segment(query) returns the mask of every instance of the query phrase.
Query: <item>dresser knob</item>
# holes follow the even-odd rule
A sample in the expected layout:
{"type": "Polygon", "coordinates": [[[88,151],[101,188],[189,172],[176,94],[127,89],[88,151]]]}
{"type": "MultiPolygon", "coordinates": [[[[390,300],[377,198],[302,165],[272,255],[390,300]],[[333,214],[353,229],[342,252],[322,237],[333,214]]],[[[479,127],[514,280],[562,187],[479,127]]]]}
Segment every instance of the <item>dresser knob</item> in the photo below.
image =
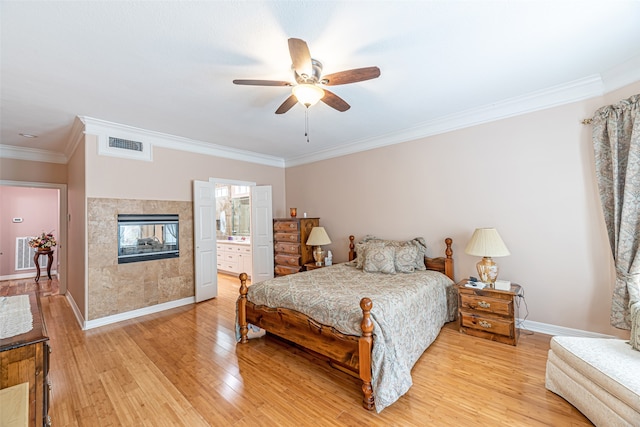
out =
{"type": "Polygon", "coordinates": [[[485,308],[490,308],[491,304],[487,302],[483,301],[479,301],[478,304],[480,307],[485,308]]]}
{"type": "Polygon", "coordinates": [[[487,329],[491,328],[492,324],[486,321],[482,320],[480,322],[479,320],[479,325],[484,328],[487,329]]]}

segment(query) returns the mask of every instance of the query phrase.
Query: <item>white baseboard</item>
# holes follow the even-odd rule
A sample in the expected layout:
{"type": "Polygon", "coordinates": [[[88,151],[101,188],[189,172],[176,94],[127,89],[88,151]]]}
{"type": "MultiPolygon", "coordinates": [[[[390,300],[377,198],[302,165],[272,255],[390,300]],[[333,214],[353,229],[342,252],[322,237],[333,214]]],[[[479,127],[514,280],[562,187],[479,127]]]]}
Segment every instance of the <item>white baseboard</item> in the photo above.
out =
{"type": "MultiPolygon", "coordinates": [[[[0,276],[0,281],[11,280],[18,280],[31,278],[35,279],[36,271],[34,270],[28,270],[30,272],[7,275],[0,276]]],[[[44,276],[45,280],[47,278],[46,273],[46,268],[41,274],[41,280],[44,276]]],[[[57,271],[53,270],[52,269],[51,274],[52,277],[57,275],[57,271]]]]}
{"type": "Polygon", "coordinates": [[[76,303],[71,293],[67,290],[65,296],[78,322],[79,326],[83,329],[85,328],[83,326],[85,322],[81,312],[76,303]]]}
{"type": "Polygon", "coordinates": [[[598,338],[616,338],[615,336],[603,334],[587,331],[538,322],[527,320],[517,319],[516,323],[518,328],[553,336],[557,335],[568,336],[598,338]]]}
{"type": "Polygon", "coordinates": [[[151,306],[101,318],[93,320],[85,321],[83,325],[81,323],[82,329],[86,330],[119,322],[121,321],[159,312],[173,308],[195,303],[195,296],[185,298],[151,306]]]}

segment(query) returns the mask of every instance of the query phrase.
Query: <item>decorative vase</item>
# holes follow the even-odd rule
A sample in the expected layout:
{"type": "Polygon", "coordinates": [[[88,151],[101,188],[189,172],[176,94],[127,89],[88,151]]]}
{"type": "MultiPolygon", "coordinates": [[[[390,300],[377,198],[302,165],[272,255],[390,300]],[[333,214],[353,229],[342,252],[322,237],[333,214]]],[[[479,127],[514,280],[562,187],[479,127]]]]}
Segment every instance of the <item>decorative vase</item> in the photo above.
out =
{"type": "Polygon", "coordinates": [[[297,208],[290,208],[290,215],[293,219],[294,218],[297,216],[297,208]]]}

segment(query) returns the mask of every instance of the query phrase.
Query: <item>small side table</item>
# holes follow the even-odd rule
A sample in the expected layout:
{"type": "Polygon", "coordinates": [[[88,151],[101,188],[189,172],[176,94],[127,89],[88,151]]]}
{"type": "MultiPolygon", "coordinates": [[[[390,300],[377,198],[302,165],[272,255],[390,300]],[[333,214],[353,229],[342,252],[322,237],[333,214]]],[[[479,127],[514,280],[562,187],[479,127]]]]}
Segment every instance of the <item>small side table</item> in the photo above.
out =
{"type": "Polygon", "coordinates": [[[34,257],[34,263],[36,267],[37,272],[35,282],[38,282],[40,278],[41,270],[40,272],[39,257],[42,255],[48,255],[47,272],[48,279],[52,279],[51,274],[51,269],[53,262],[53,256],[54,250],[50,249],[49,250],[41,251],[36,250],[34,257]]]}
{"type": "Polygon", "coordinates": [[[317,269],[322,268],[325,266],[324,264],[320,266],[316,265],[315,262],[311,262],[313,263],[306,263],[304,266],[306,271],[314,270],[317,269]]]}
{"type": "Polygon", "coordinates": [[[516,298],[521,295],[522,289],[520,285],[512,283],[509,291],[505,291],[487,287],[480,289],[466,287],[467,280],[463,280],[456,285],[458,296],[458,306],[459,328],[460,332],[470,335],[516,346],[521,331],[516,327],[516,320],[518,316],[518,304],[516,304],[516,298]]]}

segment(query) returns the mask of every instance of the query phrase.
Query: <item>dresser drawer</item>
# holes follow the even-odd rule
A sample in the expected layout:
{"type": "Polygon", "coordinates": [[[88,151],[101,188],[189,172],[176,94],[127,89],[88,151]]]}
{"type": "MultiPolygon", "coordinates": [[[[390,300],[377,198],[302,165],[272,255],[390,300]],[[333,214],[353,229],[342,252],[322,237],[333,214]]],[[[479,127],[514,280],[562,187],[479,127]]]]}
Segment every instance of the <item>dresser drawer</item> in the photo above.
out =
{"type": "Polygon", "coordinates": [[[275,221],[273,226],[274,232],[283,231],[283,232],[292,231],[298,231],[298,221],[292,220],[293,221],[281,220],[277,220],[279,221],[275,221]]]}
{"type": "Polygon", "coordinates": [[[300,241],[300,237],[299,233],[289,233],[279,232],[274,234],[274,238],[276,242],[291,242],[296,243],[300,241]]]}
{"type": "Polygon", "coordinates": [[[513,299],[506,300],[506,299],[491,298],[480,295],[466,294],[460,294],[461,302],[460,310],[472,310],[498,314],[507,316],[513,313],[513,299]]]}
{"type": "Polygon", "coordinates": [[[513,337],[515,329],[513,321],[506,320],[494,317],[484,316],[461,312],[461,319],[460,323],[463,327],[491,333],[509,337],[513,337]]]}
{"type": "Polygon", "coordinates": [[[302,270],[302,266],[295,267],[291,267],[279,265],[276,265],[274,271],[275,269],[275,274],[279,276],[291,274],[299,272],[302,270]]]}
{"type": "Polygon", "coordinates": [[[292,266],[300,266],[301,264],[300,259],[300,255],[286,254],[279,254],[275,256],[275,262],[277,265],[292,266]]]}
{"type": "Polygon", "coordinates": [[[293,243],[279,242],[274,245],[274,248],[276,253],[299,254],[300,252],[300,244],[298,243],[293,243]]]}

